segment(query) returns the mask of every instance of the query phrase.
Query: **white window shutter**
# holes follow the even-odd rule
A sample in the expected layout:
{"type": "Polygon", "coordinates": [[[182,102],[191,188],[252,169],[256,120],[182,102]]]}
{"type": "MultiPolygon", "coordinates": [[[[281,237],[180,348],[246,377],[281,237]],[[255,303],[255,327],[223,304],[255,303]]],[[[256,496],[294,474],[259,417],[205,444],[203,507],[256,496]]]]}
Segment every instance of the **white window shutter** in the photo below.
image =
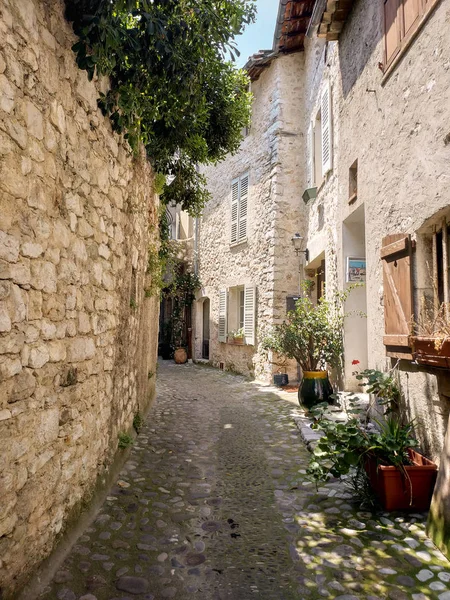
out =
{"type": "Polygon", "coordinates": [[[231,236],[230,241],[232,244],[238,242],[238,220],[239,198],[239,179],[232,180],[231,193],[231,236]]]}
{"type": "Polygon", "coordinates": [[[248,200],[248,196],[249,178],[247,174],[240,178],[239,187],[239,228],[238,237],[239,241],[245,240],[247,237],[247,218],[248,200]]]}
{"type": "Polygon", "coordinates": [[[245,343],[249,345],[255,345],[255,324],[256,302],[256,286],[245,286],[244,294],[244,331],[245,343]]]}
{"type": "Polygon", "coordinates": [[[331,90],[329,81],[327,81],[322,92],[321,99],[321,117],[322,139],[322,175],[325,176],[332,168],[332,131],[331,98],[331,90]]]}
{"type": "Polygon", "coordinates": [[[219,342],[227,342],[227,290],[219,290],[219,307],[218,338],[219,342]]]}
{"type": "Polygon", "coordinates": [[[315,150],[314,131],[314,127],[311,121],[308,129],[307,140],[307,175],[308,181],[306,186],[310,188],[315,186],[315,160],[314,154],[315,150]]]}

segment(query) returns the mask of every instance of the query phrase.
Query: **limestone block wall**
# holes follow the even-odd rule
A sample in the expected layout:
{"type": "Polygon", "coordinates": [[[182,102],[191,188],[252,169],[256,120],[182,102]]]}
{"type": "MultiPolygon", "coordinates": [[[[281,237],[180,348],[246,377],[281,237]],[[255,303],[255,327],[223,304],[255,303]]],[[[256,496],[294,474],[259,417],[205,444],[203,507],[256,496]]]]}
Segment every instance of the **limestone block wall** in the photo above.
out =
{"type": "Polygon", "coordinates": [[[200,278],[203,288],[195,308],[194,327],[195,358],[201,357],[203,300],[207,296],[210,300],[211,319],[210,336],[210,359],[214,366],[224,362],[224,367],[249,375],[267,379],[271,376],[272,368],[263,352],[258,349],[258,345],[270,324],[285,315],[285,294],[297,294],[299,264],[290,241],[302,213],[300,181],[303,171],[304,140],[301,129],[299,104],[295,99],[302,93],[301,78],[304,57],[300,54],[278,57],[252,86],[254,97],[250,134],[243,140],[240,150],[215,167],[205,169],[212,198],[205,207],[200,226],[199,256],[200,278]],[[257,338],[255,346],[236,346],[218,342],[219,290],[247,283],[257,285],[257,307],[256,318],[257,338]],[[247,171],[249,172],[248,227],[248,241],[230,248],[231,180],[247,171]]]}
{"type": "Polygon", "coordinates": [[[118,434],[129,430],[136,412],[144,412],[154,392],[154,378],[157,340],[158,304],[154,298],[145,298],[146,267],[149,243],[155,233],[157,201],[150,167],[143,158],[134,158],[121,138],[112,132],[108,119],[103,117],[95,104],[100,83],[88,82],[86,74],[77,68],[71,48],[75,40],[70,25],[63,19],[63,1],[1,0],[0,11],[0,457],[0,595],[11,598],[36,565],[49,554],[70,519],[89,498],[94,486],[104,477],[117,450],[118,434]]]}

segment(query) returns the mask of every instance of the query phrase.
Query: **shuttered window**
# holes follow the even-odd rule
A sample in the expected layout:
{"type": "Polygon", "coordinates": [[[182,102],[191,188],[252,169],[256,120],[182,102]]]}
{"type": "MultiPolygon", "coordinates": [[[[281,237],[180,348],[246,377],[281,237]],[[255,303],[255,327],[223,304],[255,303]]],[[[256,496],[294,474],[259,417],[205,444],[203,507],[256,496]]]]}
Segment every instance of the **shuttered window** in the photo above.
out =
{"type": "Polygon", "coordinates": [[[385,334],[383,339],[388,355],[403,358],[411,358],[410,337],[412,328],[413,316],[412,281],[411,268],[412,244],[410,237],[404,234],[394,234],[386,237],[382,240],[381,256],[383,268],[384,313],[385,319],[385,334]]]}
{"type": "Polygon", "coordinates": [[[256,289],[253,285],[251,286],[245,286],[244,295],[244,337],[246,345],[255,345],[255,319],[256,297],[256,289]]]}
{"type": "Polygon", "coordinates": [[[321,113],[322,157],[322,175],[325,176],[332,167],[332,142],[331,119],[331,90],[329,81],[327,81],[324,86],[321,96],[321,113]]]}
{"type": "Polygon", "coordinates": [[[248,284],[244,286],[236,286],[220,290],[219,297],[218,342],[228,342],[227,338],[232,338],[236,331],[243,328],[244,336],[244,344],[249,345],[255,345],[256,301],[256,286],[248,284]]]}
{"type": "Polygon", "coordinates": [[[227,342],[227,303],[228,296],[226,288],[225,290],[220,290],[219,295],[219,310],[218,333],[218,338],[219,342],[227,342]]]}
{"type": "Polygon", "coordinates": [[[230,243],[233,244],[247,240],[248,230],[248,220],[247,218],[248,210],[249,174],[245,174],[240,177],[232,181],[231,190],[231,230],[230,243]]]}
{"type": "Polygon", "coordinates": [[[312,122],[311,122],[308,129],[307,140],[307,167],[308,187],[311,188],[315,186],[315,150],[314,127],[312,122]]]}
{"type": "Polygon", "coordinates": [[[384,12],[385,44],[385,70],[389,67],[401,50],[403,49],[436,4],[436,0],[383,0],[384,12]]]}

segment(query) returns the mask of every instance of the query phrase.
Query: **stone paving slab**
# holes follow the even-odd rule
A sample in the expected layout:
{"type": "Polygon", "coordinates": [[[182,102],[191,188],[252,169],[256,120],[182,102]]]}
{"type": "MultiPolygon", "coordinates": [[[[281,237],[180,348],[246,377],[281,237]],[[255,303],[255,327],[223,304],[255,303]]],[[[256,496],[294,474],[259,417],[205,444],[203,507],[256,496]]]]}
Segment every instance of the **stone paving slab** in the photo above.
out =
{"type": "Polygon", "coordinates": [[[176,599],[289,600],[326,598],[340,600],[450,600],[450,564],[425,535],[425,514],[373,514],[359,509],[341,483],[333,482],[318,489],[305,478],[309,455],[293,418],[301,418],[301,411],[281,392],[263,389],[241,377],[200,366],[162,362],[158,372],[158,398],[124,468],[93,523],[87,528],[40,597],[46,600],[151,600],[176,599]]]}

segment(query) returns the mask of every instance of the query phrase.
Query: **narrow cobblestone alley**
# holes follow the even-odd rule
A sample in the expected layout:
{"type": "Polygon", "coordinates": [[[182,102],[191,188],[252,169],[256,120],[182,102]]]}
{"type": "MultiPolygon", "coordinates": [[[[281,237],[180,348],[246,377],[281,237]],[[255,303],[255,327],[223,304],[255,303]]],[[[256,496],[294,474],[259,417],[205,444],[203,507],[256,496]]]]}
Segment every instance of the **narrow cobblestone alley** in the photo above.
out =
{"type": "Polygon", "coordinates": [[[450,564],[425,536],[425,515],[373,515],[352,506],[343,489],[333,483],[318,490],[304,478],[309,456],[292,418],[296,405],[237,376],[205,367],[164,362],[159,367],[157,400],[119,478],[92,525],[85,530],[48,587],[38,596],[46,600],[147,600],[178,599],[286,600],[306,598],[420,600],[450,600],[450,564]]]}

